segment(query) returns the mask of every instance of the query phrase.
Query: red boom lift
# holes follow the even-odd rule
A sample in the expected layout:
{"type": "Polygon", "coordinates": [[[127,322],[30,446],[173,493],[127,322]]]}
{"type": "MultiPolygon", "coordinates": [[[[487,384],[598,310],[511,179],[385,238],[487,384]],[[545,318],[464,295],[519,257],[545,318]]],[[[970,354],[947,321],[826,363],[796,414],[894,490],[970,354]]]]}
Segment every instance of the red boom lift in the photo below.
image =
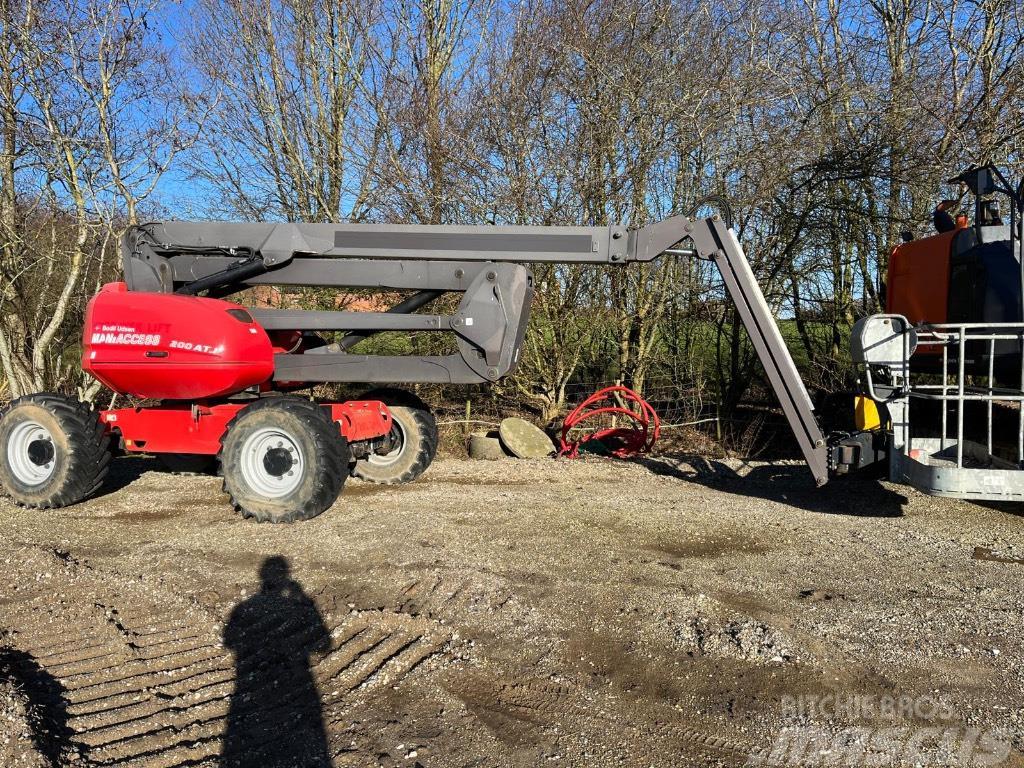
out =
{"type": "Polygon", "coordinates": [[[352,402],[322,402],[294,395],[296,389],[323,382],[404,383],[473,383],[494,381],[512,371],[519,359],[533,288],[527,262],[561,262],[618,266],[653,260],[666,253],[715,260],[818,484],[827,482],[829,450],[814,418],[813,407],[734,233],[716,216],[701,219],[679,216],[638,229],[619,227],[504,227],[154,222],[132,228],[121,242],[125,282],[106,285],[88,306],[83,339],[83,368],[114,392],[146,400],[147,405],[99,411],[72,398],[51,394],[26,395],[10,404],[0,416],[0,482],[18,504],[51,508],[78,502],[96,491],[106,474],[112,448],[158,455],[171,467],[203,468],[215,461],[233,505],[249,518],[278,522],[311,518],[333,504],[349,474],[378,483],[406,483],[427,469],[437,450],[437,427],[428,407],[409,391],[378,386],[352,402]],[[350,287],[412,293],[387,312],[310,311],[247,308],[223,299],[246,288],[264,285],[350,287]],[[456,353],[432,356],[355,355],[350,348],[378,331],[441,332],[454,335],[456,353]],[[462,294],[454,314],[416,312],[445,293],[462,294]]]}
{"type": "Polygon", "coordinates": [[[990,165],[958,176],[977,197],[976,224],[897,247],[890,262],[887,314],[864,318],[852,329],[851,356],[865,370],[867,390],[860,403],[876,412],[856,433],[822,434],[810,398],[734,233],[719,217],[678,216],[644,227],[524,227],[154,222],[134,227],[122,239],[124,282],[106,285],[88,306],[83,341],[83,368],[116,393],[144,399],[149,404],[97,412],[88,404],[50,393],[16,399],[0,415],[0,482],[19,505],[53,507],[76,503],[97,490],[107,471],[112,448],[156,454],[172,467],[202,468],[216,463],[233,505],[249,518],[278,522],[312,518],[332,506],[349,474],[377,483],[410,483],[429,466],[437,450],[437,427],[428,407],[410,392],[379,384],[427,382],[449,384],[492,382],[511,372],[518,361],[534,288],[527,263],[550,262],[622,266],[670,255],[714,260],[816,483],[889,456],[891,478],[947,495],[1024,499],[1024,366],[1022,359],[1020,228],[1021,188],[1012,189],[990,165]],[[223,299],[247,288],[266,285],[364,288],[411,293],[387,312],[315,311],[246,308],[223,299]],[[457,351],[447,355],[394,357],[351,353],[360,340],[381,331],[449,333],[457,351]],[[1006,467],[993,463],[993,400],[1018,402],[1018,461],[1006,467]],[[934,445],[917,443],[909,428],[909,399],[914,397],[943,403],[942,433],[934,445]],[[356,400],[335,402],[298,397],[295,390],[327,381],[378,384],[356,400]],[[963,415],[970,401],[986,404],[989,422],[987,455],[967,445],[963,415]],[[447,292],[462,295],[453,314],[416,312],[447,292]],[[942,373],[942,384],[910,388],[910,370],[929,367],[942,373]],[[1009,223],[1003,223],[990,200],[996,191],[1011,198],[1009,223]],[[1008,395],[995,385],[1003,372],[1017,372],[1017,388],[1008,395]],[[949,439],[945,414],[949,403],[958,407],[958,431],[949,439]],[[975,370],[987,375],[988,387],[974,392],[969,378],[975,370]],[[964,456],[985,466],[968,468],[964,456]]]}

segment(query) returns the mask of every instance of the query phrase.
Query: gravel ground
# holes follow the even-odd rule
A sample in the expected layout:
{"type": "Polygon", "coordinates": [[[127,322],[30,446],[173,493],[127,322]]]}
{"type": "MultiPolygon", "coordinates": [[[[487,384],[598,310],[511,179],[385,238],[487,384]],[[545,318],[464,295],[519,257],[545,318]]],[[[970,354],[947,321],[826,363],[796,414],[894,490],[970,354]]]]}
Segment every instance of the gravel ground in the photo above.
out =
{"type": "Polygon", "coordinates": [[[120,459],[98,498],[65,510],[23,510],[3,501],[0,531],[0,765],[606,766],[743,765],[1024,765],[1024,518],[1021,507],[997,507],[929,497],[870,479],[847,480],[814,490],[802,466],[750,465],[694,459],[469,462],[445,458],[409,487],[379,487],[350,480],[336,506],[314,521],[288,526],[257,525],[233,514],[216,478],[166,475],[149,458],[120,459]]]}

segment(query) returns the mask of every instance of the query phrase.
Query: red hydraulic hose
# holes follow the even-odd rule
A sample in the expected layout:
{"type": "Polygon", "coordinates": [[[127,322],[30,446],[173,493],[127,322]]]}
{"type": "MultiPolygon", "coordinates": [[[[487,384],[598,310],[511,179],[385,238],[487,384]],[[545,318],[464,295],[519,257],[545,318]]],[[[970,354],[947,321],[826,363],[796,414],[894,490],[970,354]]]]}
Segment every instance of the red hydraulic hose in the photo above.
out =
{"type": "Polygon", "coordinates": [[[658,438],[660,431],[660,419],[652,407],[638,394],[625,386],[610,386],[591,395],[565,418],[561,433],[559,455],[577,459],[580,446],[591,440],[598,440],[605,444],[611,454],[620,458],[627,458],[637,454],[649,452],[658,438]],[[617,414],[633,421],[631,426],[600,428],[572,440],[568,438],[569,432],[583,422],[605,414],[617,414]],[[613,395],[619,395],[623,405],[617,405],[613,395]]]}

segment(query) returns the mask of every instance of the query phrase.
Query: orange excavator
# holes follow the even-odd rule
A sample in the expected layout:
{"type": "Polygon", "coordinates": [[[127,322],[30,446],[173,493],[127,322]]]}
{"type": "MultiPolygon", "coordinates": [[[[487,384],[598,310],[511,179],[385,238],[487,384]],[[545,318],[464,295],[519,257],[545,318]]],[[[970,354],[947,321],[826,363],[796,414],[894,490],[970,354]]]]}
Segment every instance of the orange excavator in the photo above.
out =
{"type": "MultiPolygon", "coordinates": [[[[960,200],[943,200],[935,210],[934,217],[937,234],[916,240],[905,234],[905,241],[893,249],[888,266],[886,293],[886,312],[904,316],[913,324],[1024,323],[1021,305],[1024,278],[1020,258],[1020,224],[1024,181],[1014,188],[994,165],[971,167],[949,182],[961,187],[961,200],[969,190],[974,199],[974,222],[970,222],[965,211],[953,216],[960,200]],[[1000,210],[1000,196],[1008,200],[1010,209],[1005,219],[1000,210]]],[[[997,373],[1011,367],[1016,371],[1009,344],[997,345],[996,363],[997,373]]],[[[923,370],[934,366],[937,349],[920,350],[914,367],[923,370]]],[[[983,355],[969,361],[969,366],[988,365],[983,355]]]]}
{"type": "Polygon", "coordinates": [[[1024,208],[1024,183],[1013,186],[993,164],[970,168],[949,182],[961,185],[961,200],[969,190],[974,200],[974,222],[964,213],[953,218],[960,200],[944,200],[934,212],[937,234],[916,240],[909,236],[891,252],[886,290],[886,312],[858,320],[851,333],[851,358],[861,371],[861,392],[856,396],[857,430],[839,442],[839,469],[860,467],[887,457],[890,478],[935,495],[992,500],[1024,500],[1024,316],[1021,297],[1024,293],[1024,269],[1021,258],[1021,213],[1024,208]],[[1000,202],[1008,203],[1005,217],[1000,202]]]}

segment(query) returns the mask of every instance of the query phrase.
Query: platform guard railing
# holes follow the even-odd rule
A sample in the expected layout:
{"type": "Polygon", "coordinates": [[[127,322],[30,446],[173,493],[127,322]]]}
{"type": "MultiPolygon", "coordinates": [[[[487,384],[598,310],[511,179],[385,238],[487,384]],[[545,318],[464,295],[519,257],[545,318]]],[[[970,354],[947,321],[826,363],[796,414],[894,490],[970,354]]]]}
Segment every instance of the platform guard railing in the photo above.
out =
{"type": "MultiPolygon", "coordinates": [[[[979,401],[984,404],[986,441],[984,447],[989,462],[1010,469],[1024,468],[1024,354],[1024,323],[966,323],[918,326],[917,331],[918,355],[941,355],[941,372],[939,382],[917,382],[908,379],[908,394],[911,399],[938,401],[941,409],[939,447],[942,454],[955,447],[956,468],[964,468],[966,404],[979,401]],[[996,457],[994,428],[995,406],[1001,403],[1016,411],[1016,467],[996,457]],[[1011,376],[1016,378],[1017,386],[1007,386],[1004,380],[997,387],[997,372],[1001,378],[1011,376]],[[955,404],[955,431],[951,436],[950,405],[955,404]],[[980,374],[973,363],[975,357],[983,361],[980,374]],[[1014,372],[1007,371],[1007,362],[1014,366],[1014,372]]],[[[907,453],[913,456],[913,434],[907,435],[907,453]]]]}

